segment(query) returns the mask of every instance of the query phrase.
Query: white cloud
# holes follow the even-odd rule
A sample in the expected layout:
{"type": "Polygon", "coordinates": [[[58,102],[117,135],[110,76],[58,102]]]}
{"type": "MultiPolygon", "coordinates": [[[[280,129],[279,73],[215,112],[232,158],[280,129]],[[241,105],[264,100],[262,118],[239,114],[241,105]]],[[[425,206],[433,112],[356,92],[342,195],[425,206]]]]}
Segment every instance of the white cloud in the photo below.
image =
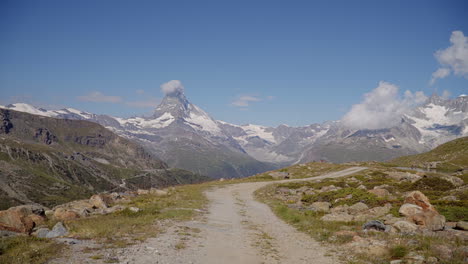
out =
{"type": "Polygon", "coordinates": [[[180,92],[183,93],[184,91],[184,87],[180,81],[178,80],[171,80],[171,81],[164,83],[160,86],[162,92],[166,95],[171,94],[176,92],[180,92]]]}
{"type": "Polygon", "coordinates": [[[387,82],[381,81],[377,88],[364,95],[364,100],[360,103],[352,106],[351,110],[347,113],[346,113],[342,119],[343,124],[350,128],[359,129],[378,129],[391,127],[399,123],[403,114],[412,107],[423,102],[427,99],[423,92],[419,91],[415,93],[406,90],[403,97],[399,97],[399,87],[393,84],[387,82]]]}
{"type": "Polygon", "coordinates": [[[246,95],[244,96],[240,96],[230,104],[237,107],[248,107],[251,102],[257,102],[263,100],[255,96],[250,96],[246,95]]]}
{"type": "Polygon", "coordinates": [[[158,104],[159,104],[161,100],[159,98],[151,97],[146,100],[138,101],[133,101],[125,102],[125,105],[136,108],[156,108],[158,104]]]}
{"type": "Polygon", "coordinates": [[[440,68],[433,73],[432,72],[432,77],[430,81],[430,85],[433,85],[437,79],[441,79],[446,77],[451,74],[449,73],[451,72],[450,69],[446,68],[440,68]]]}
{"type": "Polygon", "coordinates": [[[435,57],[442,66],[437,71],[432,74],[432,78],[430,83],[432,84],[438,79],[447,77],[452,71],[455,75],[462,76],[468,79],[468,37],[465,37],[462,31],[453,31],[449,41],[453,44],[445,49],[439,50],[435,53],[435,57]]]}
{"type": "Polygon", "coordinates": [[[139,95],[141,95],[145,93],[146,92],[142,89],[137,89],[135,92],[139,95]]]}
{"type": "Polygon", "coordinates": [[[86,95],[82,96],[78,96],[77,99],[81,101],[89,102],[106,103],[120,103],[122,100],[123,99],[119,96],[115,96],[105,95],[102,93],[98,91],[94,91],[92,92],[91,92],[86,95]]]}

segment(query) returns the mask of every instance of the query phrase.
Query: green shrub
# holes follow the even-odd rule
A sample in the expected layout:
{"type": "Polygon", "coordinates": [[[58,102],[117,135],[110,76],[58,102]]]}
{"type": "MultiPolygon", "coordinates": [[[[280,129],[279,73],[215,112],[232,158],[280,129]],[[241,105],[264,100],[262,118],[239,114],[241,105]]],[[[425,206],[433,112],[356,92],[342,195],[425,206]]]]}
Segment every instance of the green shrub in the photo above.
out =
{"type": "Polygon", "coordinates": [[[408,254],[409,251],[407,247],[403,245],[396,245],[390,248],[390,252],[391,258],[396,259],[400,259],[404,257],[408,254]]]}
{"type": "Polygon", "coordinates": [[[362,202],[372,207],[379,206],[384,204],[388,201],[373,194],[368,192],[369,191],[353,188],[344,188],[339,190],[320,193],[311,195],[307,195],[303,196],[301,200],[308,203],[319,202],[330,202],[333,206],[342,205],[352,205],[359,202],[362,202]],[[351,198],[342,200],[335,202],[336,199],[348,197],[346,196],[351,195],[353,196],[351,198]]]}

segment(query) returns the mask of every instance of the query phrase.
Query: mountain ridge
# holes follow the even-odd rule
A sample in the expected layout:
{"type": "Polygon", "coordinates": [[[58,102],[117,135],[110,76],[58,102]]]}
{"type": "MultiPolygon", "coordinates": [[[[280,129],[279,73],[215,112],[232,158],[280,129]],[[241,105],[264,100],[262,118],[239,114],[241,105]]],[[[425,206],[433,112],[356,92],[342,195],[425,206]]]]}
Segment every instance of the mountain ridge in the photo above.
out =
{"type": "Polygon", "coordinates": [[[28,111],[59,118],[84,119],[99,123],[120,135],[139,142],[161,159],[174,166],[216,177],[238,177],[296,163],[303,163],[315,160],[327,160],[333,162],[339,162],[373,160],[389,160],[400,156],[420,153],[431,149],[445,142],[468,134],[468,97],[463,95],[453,99],[445,99],[436,95],[431,96],[426,102],[404,113],[399,124],[387,128],[377,129],[350,129],[339,121],[328,121],[323,123],[297,127],[282,125],[271,127],[250,124],[244,125],[237,125],[214,119],[207,113],[187,99],[182,91],[177,91],[165,97],[152,116],[146,117],[120,118],[103,115],[97,115],[68,108],[55,111],[42,110],[22,105],[17,106],[28,111]]]}
{"type": "Polygon", "coordinates": [[[139,145],[129,140],[119,136],[98,124],[84,120],[57,119],[6,109],[0,109],[0,184],[0,208],[6,208],[16,205],[27,203],[37,203],[48,206],[52,206],[80,198],[88,197],[95,192],[133,190],[138,188],[161,187],[184,183],[191,183],[204,180],[208,178],[185,171],[169,168],[166,163],[156,158],[139,145]]]}

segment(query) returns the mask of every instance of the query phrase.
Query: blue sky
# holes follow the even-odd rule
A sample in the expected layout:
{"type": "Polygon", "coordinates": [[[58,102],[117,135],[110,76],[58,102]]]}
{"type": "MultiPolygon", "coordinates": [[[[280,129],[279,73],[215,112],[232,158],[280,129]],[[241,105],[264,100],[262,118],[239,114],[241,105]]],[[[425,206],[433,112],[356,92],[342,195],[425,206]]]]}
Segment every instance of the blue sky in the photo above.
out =
{"type": "Polygon", "coordinates": [[[422,91],[426,94],[448,90],[453,96],[468,92],[468,75],[456,71],[430,85],[431,73],[444,66],[433,56],[436,51],[448,48],[451,44],[449,39],[453,31],[460,31],[468,37],[468,1],[111,1],[18,1],[0,1],[0,103],[23,101],[52,106],[68,106],[92,112],[123,116],[141,115],[152,112],[151,106],[163,97],[159,86],[170,80],[179,80],[184,84],[187,98],[211,114],[214,118],[238,124],[249,123],[268,125],[288,124],[299,125],[339,119],[382,81],[398,86],[401,94],[406,90],[422,91]]]}

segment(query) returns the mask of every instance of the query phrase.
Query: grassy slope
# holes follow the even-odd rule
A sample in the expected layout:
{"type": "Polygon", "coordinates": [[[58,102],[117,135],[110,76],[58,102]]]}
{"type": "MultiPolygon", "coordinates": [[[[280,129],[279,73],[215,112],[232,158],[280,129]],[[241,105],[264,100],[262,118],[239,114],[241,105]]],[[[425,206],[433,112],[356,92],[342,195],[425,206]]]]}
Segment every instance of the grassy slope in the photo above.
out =
{"type": "Polygon", "coordinates": [[[420,154],[402,157],[392,160],[391,163],[402,166],[415,166],[419,167],[424,168],[424,163],[429,162],[435,162],[440,161],[441,163],[437,166],[438,170],[449,172],[453,172],[468,167],[468,137],[463,137],[443,144],[428,152],[420,154]]]}

